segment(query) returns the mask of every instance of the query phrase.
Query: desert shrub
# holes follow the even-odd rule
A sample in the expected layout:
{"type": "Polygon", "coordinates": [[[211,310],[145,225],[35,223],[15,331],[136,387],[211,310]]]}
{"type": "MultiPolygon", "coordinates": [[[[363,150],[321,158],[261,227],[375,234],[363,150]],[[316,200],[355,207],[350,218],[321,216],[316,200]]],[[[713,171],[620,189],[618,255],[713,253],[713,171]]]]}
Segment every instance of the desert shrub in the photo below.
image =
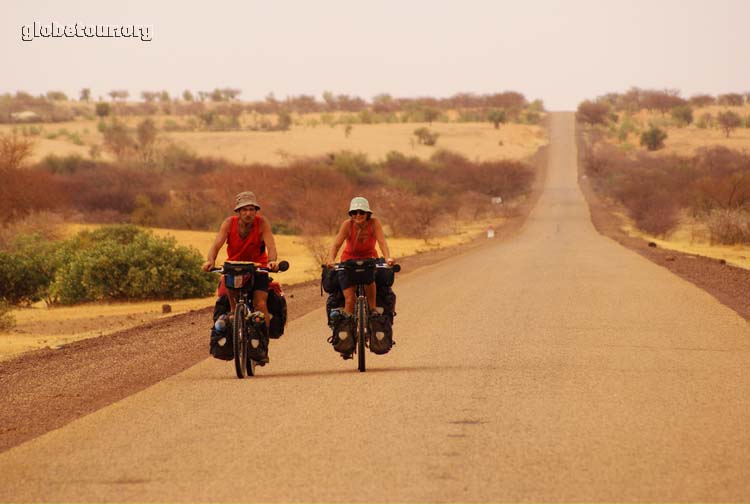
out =
{"type": "Polygon", "coordinates": [[[584,123],[592,125],[599,124],[606,125],[609,121],[611,108],[607,103],[601,102],[592,102],[587,100],[578,105],[576,117],[578,121],[584,123]]]}
{"type": "Polygon", "coordinates": [[[95,109],[95,114],[101,118],[106,117],[110,115],[112,111],[111,105],[105,102],[101,102],[96,104],[95,109]]]}
{"type": "Polygon", "coordinates": [[[34,142],[32,139],[19,135],[14,131],[9,134],[4,134],[0,133],[0,168],[18,169],[30,157],[33,152],[34,142]]]}
{"type": "Polygon", "coordinates": [[[64,243],[56,254],[59,265],[50,289],[53,300],[61,304],[71,304],[87,301],[149,299],[170,299],[206,296],[212,292],[216,279],[200,270],[203,260],[199,251],[178,245],[173,238],[160,238],[147,231],[131,226],[106,226],[94,231],[84,231],[64,243]]]}
{"type": "Polygon", "coordinates": [[[664,141],[668,136],[666,132],[656,126],[652,125],[649,129],[641,134],[640,142],[641,146],[645,146],[650,151],[658,150],[664,147],[664,141]]]}
{"type": "Polygon", "coordinates": [[[671,112],[672,117],[679,126],[685,126],[690,125],[693,121],[693,112],[692,108],[688,105],[684,105],[673,108],[671,112]]]}
{"type": "Polygon", "coordinates": [[[11,312],[11,306],[5,301],[0,299],[0,331],[11,329],[15,326],[15,318],[11,312]]]}
{"type": "Polygon", "coordinates": [[[679,222],[679,206],[670,193],[658,190],[645,191],[633,195],[626,203],[629,215],[633,220],[639,229],[653,235],[665,235],[676,227],[679,222]]]}
{"type": "Polygon", "coordinates": [[[712,114],[708,113],[704,113],[697,119],[696,126],[701,129],[705,129],[713,127],[714,119],[712,114]]]}
{"type": "Polygon", "coordinates": [[[715,244],[730,245],[750,243],[750,212],[739,210],[728,210],[716,210],[712,211],[706,221],[707,226],[710,234],[710,243],[715,244]]]}
{"type": "Polygon", "coordinates": [[[713,96],[704,94],[700,94],[698,95],[694,95],[689,98],[689,103],[696,107],[703,107],[707,106],[712,105],[717,101],[713,96]]]}
{"type": "Polygon", "coordinates": [[[417,138],[418,143],[429,146],[433,146],[436,144],[439,134],[435,132],[433,132],[427,128],[422,127],[414,130],[414,134],[417,138]]]}

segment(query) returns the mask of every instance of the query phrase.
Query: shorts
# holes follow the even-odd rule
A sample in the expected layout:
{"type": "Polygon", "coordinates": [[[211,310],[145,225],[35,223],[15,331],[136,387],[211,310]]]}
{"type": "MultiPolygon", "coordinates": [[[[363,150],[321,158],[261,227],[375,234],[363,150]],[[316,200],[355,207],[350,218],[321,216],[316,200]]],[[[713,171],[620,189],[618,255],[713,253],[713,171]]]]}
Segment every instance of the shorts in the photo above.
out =
{"type": "MultiPolygon", "coordinates": [[[[337,272],[338,280],[342,290],[355,286],[350,277],[349,272],[344,269],[337,272]]],[[[366,285],[371,285],[374,281],[374,274],[369,280],[364,283],[366,285]]]]}

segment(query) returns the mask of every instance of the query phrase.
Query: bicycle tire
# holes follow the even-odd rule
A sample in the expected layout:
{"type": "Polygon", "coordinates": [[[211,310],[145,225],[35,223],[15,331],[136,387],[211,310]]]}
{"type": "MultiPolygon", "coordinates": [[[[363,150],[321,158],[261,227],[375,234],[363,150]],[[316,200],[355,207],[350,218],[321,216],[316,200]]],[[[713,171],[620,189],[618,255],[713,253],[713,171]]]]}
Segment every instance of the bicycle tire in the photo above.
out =
{"type": "Polygon", "coordinates": [[[361,373],[366,371],[365,344],[367,317],[367,307],[368,305],[366,300],[358,296],[357,303],[357,308],[356,312],[357,316],[356,330],[357,338],[358,369],[361,373]]]}
{"type": "Polygon", "coordinates": [[[234,361],[236,374],[239,379],[243,379],[247,376],[248,366],[247,344],[246,331],[246,322],[245,318],[247,311],[246,305],[242,303],[238,303],[235,308],[233,326],[233,339],[234,361]]]}

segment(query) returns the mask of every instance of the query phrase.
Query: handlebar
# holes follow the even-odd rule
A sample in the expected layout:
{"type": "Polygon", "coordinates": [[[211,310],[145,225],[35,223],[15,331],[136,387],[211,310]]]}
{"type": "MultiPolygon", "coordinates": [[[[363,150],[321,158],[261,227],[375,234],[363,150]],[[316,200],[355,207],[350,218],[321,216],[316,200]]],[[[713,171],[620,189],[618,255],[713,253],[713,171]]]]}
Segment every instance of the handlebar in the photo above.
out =
{"type": "MultiPolygon", "coordinates": [[[[348,268],[361,268],[363,267],[368,268],[391,269],[396,273],[401,271],[401,264],[394,264],[390,267],[388,264],[384,263],[382,259],[372,259],[361,259],[363,260],[352,259],[338,263],[333,264],[332,269],[339,271],[348,268]]],[[[325,263],[322,267],[328,267],[325,263]]]]}
{"type": "MultiPolygon", "coordinates": [[[[256,272],[266,273],[270,273],[283,272],[288,270],[290,266],[289,262],[284,260],[285,261],[280,261],[277,265],[277,270],[272,270],[267,267],[255,262],[249,262],[246,264],[253,264],[256,268],[256,272]]],[[[209,272],[213,272],[223,274],[224,272],[223,267],[214,267],[209,270],[209,272]]]]}

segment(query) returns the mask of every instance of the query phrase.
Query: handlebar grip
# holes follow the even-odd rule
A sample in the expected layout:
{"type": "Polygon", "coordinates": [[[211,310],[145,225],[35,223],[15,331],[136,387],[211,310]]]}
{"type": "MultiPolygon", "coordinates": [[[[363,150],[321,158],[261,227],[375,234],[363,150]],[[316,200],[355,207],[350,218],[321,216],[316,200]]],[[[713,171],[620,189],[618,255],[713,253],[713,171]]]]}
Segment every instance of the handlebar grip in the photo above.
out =
{"type": "Polygon", "coordinates": [[[278,270],[281,272],[287,271],[289,268],[289,262],[284,260],[278,263],[278,270]]]}
{"type": "Polygon", "coordinates": [[[395,264],[392,266],[392,270],[397,273],[398,271],[399,273],[401,269],[401,265],[399,264],[395,264]]]}

